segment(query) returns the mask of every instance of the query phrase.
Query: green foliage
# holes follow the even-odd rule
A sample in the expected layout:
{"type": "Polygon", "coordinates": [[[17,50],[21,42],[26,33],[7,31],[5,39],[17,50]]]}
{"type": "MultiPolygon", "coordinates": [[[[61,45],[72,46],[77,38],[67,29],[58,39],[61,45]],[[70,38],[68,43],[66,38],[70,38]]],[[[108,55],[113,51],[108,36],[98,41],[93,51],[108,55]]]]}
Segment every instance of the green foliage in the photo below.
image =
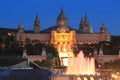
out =
{"type": "MultiPolygon", "coordinates": [[[[60,66],[60,65],[59,61],[57,57],[56,57],[49,59],[41,61],[42,62],[38,61],[33,61],[41,67],[46,68],[59,68],[60,66]]],[[[30,66],[34,68],[35,69],[37,69],[37,67],[31,63],[30,66]]]]}
{"type": "MultiPolygon", "coordinates": [[[[27,51],[27,54],[30,55],[41,55],[42,49],[45,48],[47,53],[51,53],[53,57],[59,56],[58,55],[57,49],[51,44],[46,44],[33,42],[36,44],[32,45],[34,44],[26,44],[25,47],[27,51]]],[[[38,41],[37,40],[37,42],[38,42],[38,41]]]]}
{"type": "Polygon", "coordinates": [[[43,60],[40,64],[41,67],[52,68],[54,66],[53,63],[52,59],[48,60],[43,60]]]}
{"type": "Polygon", "coordinates": [[[102,41],[96,44],[78,44],[77,47],[79,51],[82,50],[84,51],[85,55],[88,55],[90,53],[94,53],[94,49],[97,49],[98,53],[101,47],[102,47],[104,55],[118,55],[118,53],[120,49],[120,36],[111,36],[111,41],[110,42],[104,41],[102,41]]]}
{"type": "Polygon", "coordinates": [[[11,45],[5,47],[3,51],[2,49],[2,53],[1,51],[2,55],[8,55],[13,56],[14,55],[18,56],[22,56],[23,50],[23,48],[22,47],[18,47],[20,46],[16,43],[12,43],[11,45]]]}
{"type": "Polygon", "coordinates": [[[120,36],[111,36],[111,44],[116,45],[114,46],[119,46],[120,44],[120,36]]]}
{"type": "Polygon", "coordinates": [[[116,60],[104,63],[103,68],[106,69],[113,69],[115,71],[120,71],[120,59],[119,59],[117,60],[116,60]]]}
{"type": "Polygon", "coordinates": [[[51,44],[49,44],[45,45],[45,46],[47,53],[52,53],[53,57],[57,57],[58,55],[57,49],[51,44]]]}
{"type": "MultiPolygon", "coordinates": [[[[54,63],[53,63],[52,59],[48,59],[50,60],[44,60],[40,62],[41,61],[33,61],[41,67],[46,68],[53,68],[54,67],[54,63]]],[[[35,70],[36,68],[36,66],[32,64],[29,65],[34,68],[35,70]]]]}
{"type": "Polygon", "coordinates": [[[16,64],[25,60],[27,60],[22,58],[16,57],[0,57],[0,66],[3,67],[8,67],[16,64]]]}
{"type": "Polygon", "coordinates": [[[26,44],[25,47],[27,51],[27,54],[30,55],[34,54],[34,46],[31,44],[26,44]]]}
{"type": "Polygon", "coordinates": [[[94,45],[92,44],[81,44],[83,45],[78,44],[77,47],[78,47],[78,51],[83,50],[83,54],[84,52],[85,56],[89,56],[89,53],[92,53],[91,57],[92,55],[93,57],[93,52],[95,47],[95,43],[94,45]]]}

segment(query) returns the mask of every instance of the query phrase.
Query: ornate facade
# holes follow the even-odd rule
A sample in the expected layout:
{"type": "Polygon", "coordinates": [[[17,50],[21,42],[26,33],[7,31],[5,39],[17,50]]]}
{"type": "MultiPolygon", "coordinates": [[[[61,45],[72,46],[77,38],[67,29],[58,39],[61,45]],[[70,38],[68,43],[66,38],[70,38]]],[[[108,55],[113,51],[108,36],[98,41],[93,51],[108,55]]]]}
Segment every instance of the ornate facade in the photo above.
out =
{"type": "MultiPolygon", "coordinates": [[[[54,45],[58,50],[59,54],[61,60],[67,60],[65,59],[69,56],[72,57],[73,55],[72,51],[72,47],[76,46],[76,44],[83,44],[87,43],[89,44],[93,43],[97,43],[101,41],[110,41],[110,35],[106,30],[106,28],[103,22],[100,28],[100,32],[96,33],[94,33],[92,32],[92,28],[88,22],[87,14],[83,19],[81,19],[80,25],[79,23],[79,28],[78,30],[74,29],[73,28],[69,26],[68,21],[68,19],[66,15],[65,14],[63,9],[61,9],[61,11],[57,18],[56,26],[53,26],[49,28],[44,30],[40,30],[40,20],[38,19],[38,15],[37,13],[36,18],[34,24],[34,30],[32,31],[25,31],[22,24],[19,25],[18,29],[18,33],[16,33],[16,41],[20,41],[25,42],[25,41],[27,38],[31,40],[38,40],[43,43],[50,43],[54,45]]],[[[64,63],[62,63],[65,65],[68,65],[64,63]]]]}

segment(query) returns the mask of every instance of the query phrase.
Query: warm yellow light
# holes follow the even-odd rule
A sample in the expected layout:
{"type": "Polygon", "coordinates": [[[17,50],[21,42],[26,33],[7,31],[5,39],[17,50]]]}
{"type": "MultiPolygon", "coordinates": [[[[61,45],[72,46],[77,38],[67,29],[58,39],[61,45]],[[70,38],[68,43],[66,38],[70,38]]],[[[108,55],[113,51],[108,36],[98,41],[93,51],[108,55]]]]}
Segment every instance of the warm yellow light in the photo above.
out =
{"type": "Polygon", "coordinates": [[[81,80],[81,78],[79,77],[77,77],[77,80],[81,80]]]}
{"type": "Polygon", "coordinates": [[[66,52],[67,51],[64,45],[63,51],[66,52]]]}
{"type": "Polygon", "coordinates": [[[84,80],[88,80],[87,77],[84,77],[84,80]]]}
{"type": "Polygon", "coordinates": [[[68,58],[64,58],[63,61],[64,66],[68,66],[68,58]]]}
{"type": "Polygon", "coordinates": [[[68,56],[72,57],[74,55],[72,49],[71,48],[75,43],[76,45],[76,37],[75,39],[76,35],[75,37],[76,33],[72,30],[68,32],[63,32],[64,29],[64,31],[66,31],[66,27],[61,29],[60,27],[61,31],[62,29],[62,32],[59,32],[57,30],[53,30],[51,35],[52,37],[51,42],[54,46],[55,44],[55,46],[57,49],[59,54],[60,60],[62,66],[67,66],[68,62],[67,64],[67,59],[63,59],[66,58],[70,57],[68,56]]]}
{"type": "Polygon", "coordinates": [[[94,80],[94,78],[92,77],[90,77],[90,80],[94,80]]]}
{"type": "Polygon", "coordinates": [[[118,77],[118,76],[114,74],[113,73],[111,77],[117,79],[118,77]]]}
{"type": "Polygon", "coordinates": [[[72,51],[71,53],[70,51],[68,52],[69,51],[65,52],[61,51],[57,53],[59,53],[60,60],[62,64],[60,65],[67,66],[68,66],[68,57],[73,57],[74,56],[72,51]]]}

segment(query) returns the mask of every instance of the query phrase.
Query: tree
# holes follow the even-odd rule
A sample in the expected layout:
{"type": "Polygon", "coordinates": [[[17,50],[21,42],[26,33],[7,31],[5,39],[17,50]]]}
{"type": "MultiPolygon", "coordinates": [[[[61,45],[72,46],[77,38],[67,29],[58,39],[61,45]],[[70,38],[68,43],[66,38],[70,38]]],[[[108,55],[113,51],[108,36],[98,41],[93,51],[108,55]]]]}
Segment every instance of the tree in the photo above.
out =
{"type": "Polygon", "coordinates": [[[52,60],[52,59],[48,60],[44,60],[40,62],[41,61],[35,61],[35,63],[44,68],[53,68],[54,67],[53,63],[54,64],[52,60]]]}
{"type": "Polygon", "coordinates": [[[116,60],[104,63],[104,68],[107,69],[113,69],[115,71],[120,71],[120,59],[119,59],[117,60],[116,60]]]}
{"type": "Polygon", "coordinates": [[[34,54],[34,46],[31,44],[26,44],[25,47],[27,51],[27,54],[31,55],[34,54]]]}
{"type": "Polygon", "coordinates": [[[22,56],[23,51],[23,47],[21,47],[17,44],[19,43],[15,43],[15,42],[11,44],[12,45],[7,46],[6,45],[3,51],[3,54],[1,55],[6,55],[15,56],[13,55],[18,56],[22,56]]]}

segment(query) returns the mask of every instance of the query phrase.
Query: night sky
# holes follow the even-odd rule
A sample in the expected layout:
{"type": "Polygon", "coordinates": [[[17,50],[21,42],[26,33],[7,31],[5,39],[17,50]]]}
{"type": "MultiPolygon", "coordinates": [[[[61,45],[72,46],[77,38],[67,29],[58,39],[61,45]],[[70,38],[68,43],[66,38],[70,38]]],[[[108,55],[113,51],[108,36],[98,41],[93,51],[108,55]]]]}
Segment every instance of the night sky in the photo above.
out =
{"type": "Polygon", "coordinates": [[[99,29],[102,23],[103,22],[104,22],[108,32],[109,32],[113,35],[120,35],[120,0],[0,0],[0,27],[9,28],[18,28],[19,23],[22,22],[25,29],[28,30],[26,29],[32,30],[33,28],[36,13],[38,13],[41,25],[41,29],[43,29],[56,25],[56,21],[57,17],[60,12],[61,8],[64,8],[64,11],[68,19],[69,26],[74,27],[72,28],[78,29],[79,27],[80,21],[82,17],[86,14],[88,15],[88,19],[91,26],[92,25],[93,32],[99,32],[99,29]]]}

